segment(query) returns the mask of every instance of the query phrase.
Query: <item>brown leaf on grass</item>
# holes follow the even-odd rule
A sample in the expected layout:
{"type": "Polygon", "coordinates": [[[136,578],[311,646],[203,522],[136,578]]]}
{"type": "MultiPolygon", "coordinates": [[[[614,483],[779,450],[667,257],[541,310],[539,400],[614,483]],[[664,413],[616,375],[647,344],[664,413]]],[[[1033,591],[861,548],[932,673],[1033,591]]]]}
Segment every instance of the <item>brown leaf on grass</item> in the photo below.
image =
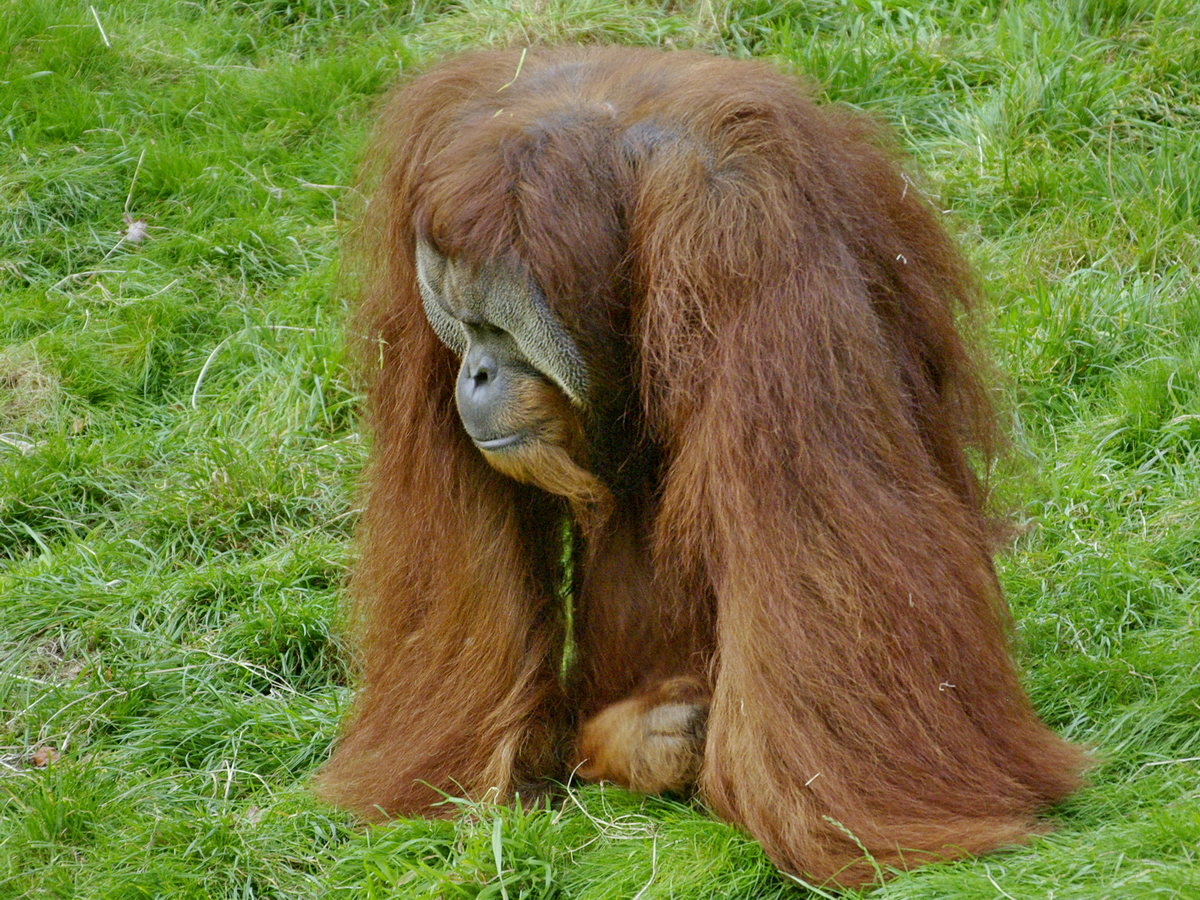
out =
{"type": "Polygon", "coordinates": [[[30,758],[30,764],[36,768],[46,768],[59,760],[60,756],[59,752],[52,746],[45,746],[35,751],[30,758]]]}

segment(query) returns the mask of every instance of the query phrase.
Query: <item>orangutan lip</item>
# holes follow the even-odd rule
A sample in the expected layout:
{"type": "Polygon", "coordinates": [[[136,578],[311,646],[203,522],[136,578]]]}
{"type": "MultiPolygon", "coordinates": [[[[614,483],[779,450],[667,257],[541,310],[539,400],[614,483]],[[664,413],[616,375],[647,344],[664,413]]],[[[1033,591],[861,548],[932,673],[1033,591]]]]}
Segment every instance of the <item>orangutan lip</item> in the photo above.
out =
{"type": "Polygon", "coordinates": [[[472,440],[478,448],[483,451],[495,451],[505,449],[520,443],[524,440],[525,435],[519,432],[499,437],[486,440],[472,440]]]}

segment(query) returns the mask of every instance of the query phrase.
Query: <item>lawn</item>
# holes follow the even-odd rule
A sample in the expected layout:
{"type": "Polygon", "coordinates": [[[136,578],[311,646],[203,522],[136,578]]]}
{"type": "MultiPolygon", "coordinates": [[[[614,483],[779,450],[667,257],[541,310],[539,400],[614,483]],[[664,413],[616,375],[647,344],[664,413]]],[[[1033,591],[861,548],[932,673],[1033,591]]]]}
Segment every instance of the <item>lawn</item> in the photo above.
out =
{"type": "Polygon", "coordinates": [[[1096,747],[1090,786],[1050,814],[1056,830],[1027,847],[900,876],[865,896],[893,898],[1200,898],[1200,4],[1195,0],[690,2],[427,0],[149,0],[123,3],[8,0],[0,6],[0,898],[309,898],[314,897],[661,898],[825,896],[776,873],[754,843],[694,806],[590,786],[536,811],[467,805],[457,821],[399,821],[368,829],[312,798],[306,783],[328,753],[353,692],[337,621],[356,517],[355,483],[366,452],[358,426],[359,388],[347,370],[338,246],[353,223],[355,170],[378,98],[398,79],[459,48],[555,41],[618,42],[760,57],[808,77],[821,99],[869,110],[894,127],[925,189],[978,268],[993,310],[986,328],[1012,447],[990,481],[1018,528],[998,566],[1016,622],[1014,645],[1038,710],[1058,732],[1096,747]]]}

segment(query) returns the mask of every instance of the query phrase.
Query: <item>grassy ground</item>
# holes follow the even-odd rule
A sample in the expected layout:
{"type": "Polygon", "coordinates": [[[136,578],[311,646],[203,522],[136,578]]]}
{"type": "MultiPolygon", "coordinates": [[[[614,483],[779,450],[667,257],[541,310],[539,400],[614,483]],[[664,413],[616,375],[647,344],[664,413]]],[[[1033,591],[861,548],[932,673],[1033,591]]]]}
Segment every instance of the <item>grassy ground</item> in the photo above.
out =
{"type": "Polygon", "coordinates": [[[356,397],[344,371],[335,259],[354,165],[376,97],[398,75],[458,47],[537,40],[624,41],[766,57],[814,77],[828,99],[872,109],[896,125],[997,302],[990,334],[1006,378],[1015,451],[997,486],[1028,526],[1001,565],[1030,689],[1045,718],[1064,734],[1099,747],[1093,786],[1054,813],[1058,830],[1028,848],[901,877],[870,895],[891,898],[1200,898],[1200,128],[1200,3],[1062,0],[928,4],[900,0],[721,3],[530,2],[367,0],[73,2],[9,0],[0,5],[0,897],[804,897],[805,891],[772,871],[755,845],[692,808],[590,787],[553,812],[479,808],[456,823],[404,822],[366,831],[309,797],[304,781],[326,755],[350,696],[332,625],[355,517],[351,489],[364,452],[355,430],[356,397]]]}

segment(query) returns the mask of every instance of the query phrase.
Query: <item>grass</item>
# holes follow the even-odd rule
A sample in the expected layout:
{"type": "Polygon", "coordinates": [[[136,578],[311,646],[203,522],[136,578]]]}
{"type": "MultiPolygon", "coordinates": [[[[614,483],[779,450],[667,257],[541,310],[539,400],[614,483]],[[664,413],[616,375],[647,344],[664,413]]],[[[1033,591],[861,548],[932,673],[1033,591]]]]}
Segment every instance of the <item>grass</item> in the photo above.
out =
{"type": "Polygon", "coordinates": [[[996,310],[987,335],[1001,366],[1014,449],[995,484],[1024,527],[1000,565],[1030,690],[1046,720],[1070,738],[1095,744],[1100,760],[1091,786],[1054,813],[1057,830],[1027,848],[904,875],[866,895],[890,898],[1200,898],[1200,19],[1196,0],[1019,0],[971,3],[846,0],[668,3],[464,0],[273,0],[115,3],[9,0],[0,13],[0,898],[256,897],[689,898],[810,896],[771,869],[756,845],[691,806],[594,787],[572,792],[563,807],[523,811],[466,804],[455,822],[403,821],[365,830],[310,797],[305,782],[327,753],[351,694],[336,636],[338,598],[355,517],[351,491],[365,451],[356,434],[357,395],[344,367],[336,260],[354,169],[376,99],[397,76],[462,47],[536,40],[618,41],[760,56],[810,76],[826,99],[872,110],[892,123],[982,273],[996,310]]]}

